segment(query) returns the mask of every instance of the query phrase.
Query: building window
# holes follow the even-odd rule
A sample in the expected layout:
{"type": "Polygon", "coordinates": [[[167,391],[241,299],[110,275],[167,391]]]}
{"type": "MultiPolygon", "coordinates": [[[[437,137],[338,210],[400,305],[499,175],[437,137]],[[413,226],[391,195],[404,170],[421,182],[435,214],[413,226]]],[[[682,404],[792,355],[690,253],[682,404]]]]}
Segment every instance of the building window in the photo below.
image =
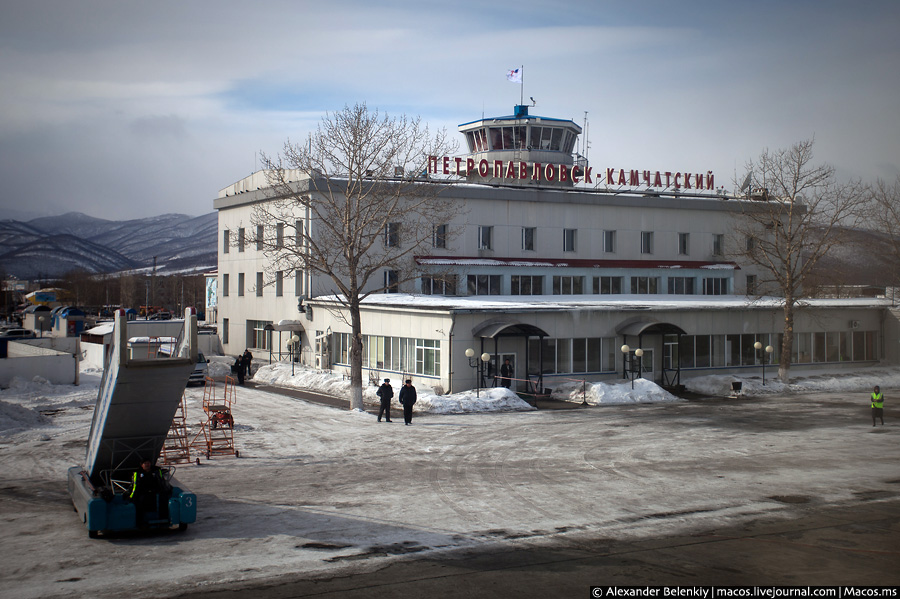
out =
{"type": "Polygon", "coordinates": [[[434,225],[433,230],[433,247],[439,249],[446,249],[449,225],[443,224],[441,225],[434,225]]]}
{"type": "Polygon", "coordinates": [[[226,229],[223,232],[223,253],[228,254],[230,251],[230,231],[226,229]]]}
{"type": "Polygon", "coordinates": [[[689,255],[689,233],[678,233],[678,255],[689,255]]]}
{"type": "Polygon", "coordinates": [[[606,253],[616,253],[616,230],[604,230],[603,233],[603,251],[606,253]]]}
{"type": "Polygon", "coordinates": [[[517,275],[511,276],[511,295],[543,295],[543,276],[517,275]]]}
{"type": "Polygon", "coordinates": [[[658,287],[659,277],[631,277],[631,294],[658,294],[658,287]]]}
{"type": "Polygon", "coordinates": [[[298,297],[304,295],[303,288],[303,283],[304,279],[303,275],[303,271],[295,270],[293,274],[295,282],[295,296],[298,297]]]}
{"type": "Polygon", "coordinates": [[[384,238],[385,247],[399,247],[400,223],[387,223],[385,226],[385,240],[384,238]]]}
{"type": "Polygon", "coordinates": [[[256,225],[256,250],[260,251],[264,249],[264,225],[256,225]]]}
{"type": "Polygon", "coordinates": [[[276,248],[280,249],[284,247],[284,223],[276,223],[276,248]]]}
{"type": "Polygon", "coordinates": [[[416,339],[415,357],[416,356],[415,372],[429,376],[436,376],[440,374],[440,342],[436,340],[416,339]]]}
{"type": "Polygon", "coordinates": [[[263,297],[264,280],[263,276],[263,272],[256,272],[256,297],[263,297]]]}
{"type": "Polygon", "coordinates": [[[576,239],[576,229],[563,229],[563,252],[572,252],[576,251],[575,247],[576,239]]]}
{"type": "Polygon", "coordinates": [[[724,234],[713,234],[713,245],[712,254],[715,256],[724,256],[724,234]]]}
{"type": "Polygon", "coordinates": [[[456,295],[457,280],[456,275],[445,275],[441,277],[421,276],[421,286],[422,294],[427,295],[456,295]]]}
{"type": "Polygon", "coordinates": [[[643,231],[645,232],[641,232],[641,254],[653,254],[653,232],[643,231]]]}
{"type": "Polygon", "coordinates": [[[229,284],[230,278],[229,274],[225,273],[223,274],[222,287],[223,297],[229,297],[229,284]]]}
{"type": "Polygon", "coordinates": [[[386,270],[384,273],[384,283],[385,293],[399,293],[399,273],[395,270],[386,270]]]}
{"type": "Polygon", "coordinates": [[[754,295],[756,292],[756,287],[757,279],[756,275],[746,275],[746,291],[747,295],[754,295]]]}
{"type": "Polygon", "coordinates": [[[239,228],[238,233],[238,252],[244,252],[245,246],[245,228],[239,228]]]}
{"type": "Polygon", "coordinates": [[[223,322],[222,339],[223,344],[229,344],[229,318],[223,318],[223,322]]]}
{"type": "Polygon", "coordinates": [[[523,227],[522,230],[522,250],[531,251],[535,251],[535,234],[536,228],[532,227],[523,227]]]}
{"type": "Polygon", "coordinates": [[[300,249],[303,245],[303,239],[304,223],[300,220],[295,220],[295,247],[300,249]]]}
{"type": "Polygon", "coordinates": [[[275,281],[275,293],[276,297],[283,297],[283,271],[277,271],[275,281]]]}
{"type": "Polygon", "coordinates": [[[593,278],[593,294],[622,294],[622,289],[623,277],[619,276],[602,276],[593,278]]]}
{"type": "Polygon", "coordinates": [[[492,234],[493,226],[479,226],[478,231],[478,250],[492,250],[492,234]]]}
{"type": "Polygon", "coordinates": [[[238,294],[239,298],[244,296],[244,288],[245,278],[244,273],[238,273],[238,294]]]}
{"type": "Polygon", "coordinates": [[[746,251],[751,254],[756,248],[756,238],[752,236],[746,236],[746,251]]]}
{"type": "Polygon", "coordinates": [[[573,276],[553,276],[553,283],[552,295],[564,295],[583,294],[583,277],[573,276]]]}
{"type": "Polygon", "coordinates": [[[694,277],[668,277],[668,294],[695,294],[694,283],[694,277]]]}
{"type": "Polygon", "coordinates": [[[724,295],[728,294],[728,278],[704,278],[703,283],[703,291],[704,295],[724,295]]]}
{"type": "Polygon", "coordinates": [[[468,295],[501,295],[501,275],[467,275],[467,287],[468,295]]]}
{"type": "Polygon", "coordinates": [[[266,325],[272,325],[271,321],[265,321],[247,320],[247,327],[250,332],[250,347],[261,349],[269,349],[271,346],[271,331],[266,329],[266,325]]]}

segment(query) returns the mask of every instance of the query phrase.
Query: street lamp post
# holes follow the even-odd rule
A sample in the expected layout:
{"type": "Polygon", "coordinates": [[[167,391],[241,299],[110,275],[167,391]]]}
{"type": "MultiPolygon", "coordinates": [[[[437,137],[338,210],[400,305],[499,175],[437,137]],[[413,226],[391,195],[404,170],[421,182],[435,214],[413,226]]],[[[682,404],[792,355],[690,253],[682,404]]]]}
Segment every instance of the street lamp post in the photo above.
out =
{"type": "MultiPolygon", "coordinates": [[[[769,358],[766,354],[771,355],[774,350],[773,346],[767,345],[764,350],[766,352],[762,354],[762,384],[765,385],[766,384],[765,371],[765,367],[767,362],[769,358]]],[[[754,348],[758,351],[763,347],[761,342],[758,341],[754,343],[754,348]]]]}
{"type": "Polygon", "coordinates": [[[484,368],[484,364],[490,361],[491,355],[486,352],[480,355],[481,364],[475,356],[475,350],[471,348],[466,348],[465,353],[468,360],[469,366],[476,370],[476,397],[479,397],[481,377],[479,375],[480,369],[484,368]]]}
{"type": "Polygon", "coordinates": [[[292,367],[292,378],[294,375],[294,353],[296,349],[297,345],[299,341],[299,336],[293,334],[290,339],[290,343],[289,348],[290,352],[290,356],[292,367]]]}
{"type": "Polygon", "coordinates": [[[626,373],[630,372],[630,376],[633,390],[634,388],[635,373],[637,373],[637,377],[641,377],[643,349],[639,348],[634,350],[634,356],[638,358],[637,365],[637,369],[634,369],[633,360],[630,368],[624,367],[628,355],[631,351],[631,347],[626,344],[621,346],[620,350],[623,355],[623,369],[626,373]]]}

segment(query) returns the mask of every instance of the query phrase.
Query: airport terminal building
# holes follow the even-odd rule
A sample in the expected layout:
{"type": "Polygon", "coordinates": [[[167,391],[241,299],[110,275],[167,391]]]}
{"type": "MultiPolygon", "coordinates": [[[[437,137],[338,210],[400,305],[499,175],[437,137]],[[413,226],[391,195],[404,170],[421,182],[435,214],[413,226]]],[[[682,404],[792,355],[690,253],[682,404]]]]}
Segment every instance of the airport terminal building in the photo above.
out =
{"type": "MultiPolygon", "coordinates": [[[[415,258],[415,278],[410,280],[386,269],[381,280],[390,292],[370,296],[363,302],[364,379],[413,377],[415,383],[450,392],[496,384],[499,365],[510,360],[515,390],[534,393],[572,381],[620,378],[640,374],[669,387],[692,375],[744,371],[778,363],[784,317],[779,298],[757,296],[760,274],[735,259],[732,249],[747,241],[735,238],[735,223],[751,200],[731,197],[715,186],[714,174],[590,166],[573,152],[582,128],[573,121],[529,115],[528,107],[518,105],[512,115],[480,119],[459,126],[469,151],[463,156],[431,156],[428,176],[445,178],[441,198],[460,205],[454,222],[435,222],[431,245],[415,258]]],[[[256,360],[295,359],[311,367],[349,372],[350,328],[338,313],[330,281],[306,271],[274,271],[258,243],[267,224],[251,223],[254,206],[272,199],[266,172],[257,172],[221,190],[213,203],[219,215],[217,322],[226,354],[235,355],[250,347],[256,360]]],[[[793,363],[799,366],[835,366],[897,360],[885,339],[898,337],[888,301],[874,299],[810,300],[796,313],[793,363]]],[[[403,243],[402,231],[387,229],[383,243],[403,243]]],[[[315,232],[316,223],[306,214],[296,214],[298,225],[315,232]]],[[[300,173],[295,184],[317,193],[308,173],[300,173]]]]}

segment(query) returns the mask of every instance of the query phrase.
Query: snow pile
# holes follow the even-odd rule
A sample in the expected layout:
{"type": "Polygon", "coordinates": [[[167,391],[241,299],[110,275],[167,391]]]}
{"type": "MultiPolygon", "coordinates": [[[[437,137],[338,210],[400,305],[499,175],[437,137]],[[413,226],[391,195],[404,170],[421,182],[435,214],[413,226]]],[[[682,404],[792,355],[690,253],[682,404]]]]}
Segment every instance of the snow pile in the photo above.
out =
{"type": "Polygon", "coordinates": [[[527,411],[536,409],[523,400],[510,390],[502,387],[487,389],[482,389],[477,394],[474,390],[453,394],[440,396],[417,389],[417,402],[414,407],[414,412],[425,412],[439,414],[453,414],[483,412],[527,411]]]}
{"type": "Polygon", "coordinates": [[[589,405],[616,405],[638,403],[648,403],[678,401],[679,398],[666,391],[651,381],[643,378],[636,378],[633,384],[630,380],[620,380],[582,384],[577,382],[566,383],[553,390],[552,398],[580,403],[585,400],[589,405]]]}
{"type": "MultiPolygon", "coordinates": [[[[430,386],[417,386],[417,402],[414,407],[414,412],[419,413],[423,412],[445,414],[480,412],[523,411],[535,409],[510,390],[503,388],[485,389],[476,394],[475,390],[449,395],[437,395],[430,386]]],[[[304,390],[346,398],[350,396],[350,380],[342,375],[327,371],[320,371],[296,364],[292,368],[290,364],[274,363],[262,367],[254,373],[253,380],[257,383],[304,390]]],[[[376,393],[377,387],[364,382],[363,391],[364,402],[375,404],[379,401],[376,393]]],[[[402,383],[399,377],[390,380],[395,394],[391,404],[396,409],[400,409],[398,397],[402,383]]]]}
{"type": "Polygon", "coordinates": [[[7,434],[13,433],[49,424],[49,420],[38,411],[4,401],[0,399],[0,433],[7,434]]]}
{"type": "Polygon", "coordinates": [[[791,383],[785,384],[776,379],[777,367],[767,370],[767,377],[764,386],[761,376],[711,375],[682,380],[687,389],[693,392],[713,396],[724,396],[732,394],[732,382],[742,382],[742,395],[753,395],[799,393],[819,391],[828,392],[845,391],[849,393],[869,392],[876,384],[883,388],[900,388],[900,368],[881,367],[853,370],[824,370],[806,371],[791,369],[791,383]]]}

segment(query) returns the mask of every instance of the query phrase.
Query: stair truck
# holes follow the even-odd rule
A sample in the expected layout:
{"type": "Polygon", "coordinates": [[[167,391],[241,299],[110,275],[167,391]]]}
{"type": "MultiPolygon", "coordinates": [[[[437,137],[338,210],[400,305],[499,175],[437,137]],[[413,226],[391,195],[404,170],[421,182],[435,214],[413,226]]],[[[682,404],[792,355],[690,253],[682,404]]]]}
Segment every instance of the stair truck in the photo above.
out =
{"type": "Polygon", "coordinates": [[[75,466],[68,469],[68,489],[76,511],[93,539],[103,533],[148,529],[185,528],[196,520],[196,495],[183,487],[168,471],[163,471],[168,487],[158,493],[150,510],[145,501],[138,507],[130,497],[133,477],[146,459],[155,465],[191,374],[198,359],[197,317],[193,307],[185,311],[184,326],[175,351],[168,356],[158,357],[158,353],[148,351],[147,338],[129,340],[125,310],[117,310],[115,317],[115,325],[90,429],[84,466],[75,466]]]}

